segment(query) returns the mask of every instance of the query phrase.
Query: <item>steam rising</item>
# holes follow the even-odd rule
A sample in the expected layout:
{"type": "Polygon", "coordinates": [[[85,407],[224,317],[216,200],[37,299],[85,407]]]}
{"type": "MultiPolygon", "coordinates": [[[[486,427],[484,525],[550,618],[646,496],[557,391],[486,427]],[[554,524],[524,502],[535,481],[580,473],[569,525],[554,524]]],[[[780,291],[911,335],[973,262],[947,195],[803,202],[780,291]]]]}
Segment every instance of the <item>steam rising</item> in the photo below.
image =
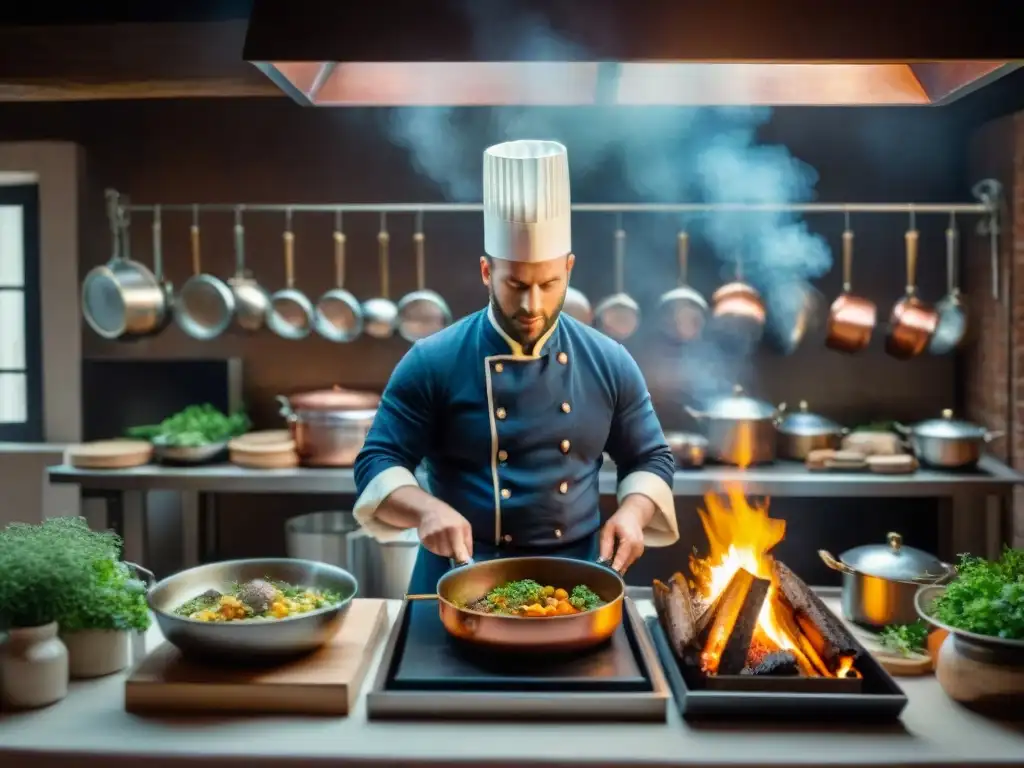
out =
{"type": "MultiPolygon", "coordinates": [[[[436,182],[449,201],[479,201],[481,193],[481,157],[486,145],[522,138],[559,140],[567,146],[576,190],[597,171],[617,170],[621,188],[610,189],[595,202],[635,201],[650,202],[771,203],[812,200],[818,174],[783,147],[758,144],[757,131],[772,116],[769,108],[658,108],[589,107],[582,109],[511,108],[459,109],[438,107],[390,110],[389,138],[408,149],[415,168],[436,182]]],[[[730,279],[740,263],[743,277],[763,294],[770,320],[769,333],[779,340],[789,337],[809,287],[808,281],[829,271],[833,261],[828,244],[791,213],[740,213],[718,212],[685,221],[688,232],[705,240],[722,265],[723,278],[730,279]]],[[[586,53],[569,41],[556,37],[541,17],[527,18],[519,9],[506,14],[504,2],[468,2],[467,15],[474,22],[476,45],[484,46],[498,24],[504,39],[511,37],[510,23],[515,25],[519,59],[588,60],[586,53]]],[[[734,384],[750,353],[709,340],[685,350],[686,369],[703,371],[688,387],[701,400],[734,384]]],[[[630,254],[645,248],[670,249],[661,233],[657,244],[639,242],[652,228],[630,233],[630,254]]],[[[561,85],[541,77],[529,86],[540,96],[546,87],[562,90],[561,85]]]]}

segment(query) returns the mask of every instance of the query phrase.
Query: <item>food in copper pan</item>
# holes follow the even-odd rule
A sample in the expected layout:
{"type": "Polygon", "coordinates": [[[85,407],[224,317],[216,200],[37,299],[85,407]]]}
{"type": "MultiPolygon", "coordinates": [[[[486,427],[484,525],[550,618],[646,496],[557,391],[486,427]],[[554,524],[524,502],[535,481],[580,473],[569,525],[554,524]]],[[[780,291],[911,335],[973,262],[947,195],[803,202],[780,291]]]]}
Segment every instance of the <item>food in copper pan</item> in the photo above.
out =
{"type": "Polygon", "coordinates": [[[586,585],[576,585],[571,591],[549,585],[543,585],[533,580],[525,579],[505,583],[492,589],[483,597],[462,607],[484,613],[533,618],[574,615],[595,609],[606,603],[586,585]]]}

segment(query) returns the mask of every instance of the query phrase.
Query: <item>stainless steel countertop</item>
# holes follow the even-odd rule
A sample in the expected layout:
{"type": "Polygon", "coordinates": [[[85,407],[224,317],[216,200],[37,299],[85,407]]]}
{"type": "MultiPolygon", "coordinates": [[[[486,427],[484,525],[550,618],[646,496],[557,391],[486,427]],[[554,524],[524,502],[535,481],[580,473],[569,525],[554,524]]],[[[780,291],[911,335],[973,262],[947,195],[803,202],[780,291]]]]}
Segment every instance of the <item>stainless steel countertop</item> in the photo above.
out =
{"type": "MultiPolygon", "coordinates": [[[[676,471],[673,488],[676,496],[700,496],[733,481],[742,481],[747,494],[798,497],[947,497],[960,494],[1005,494],[1015,485],[1024,483],[1024,476],[992,457],[986,455],[973,472],[945,472],[922,468],[911,475],[883,475],[866,472],[810,472],[801,463],[785,462],[742,470],[730,467],[710,466],[701,469],[676,471]]],[[[184,492],[233,493],[354,494],[356,489],[352,469],[308,469],[256,470],[221,464],[206,467],[185,468],[151,465],[125,470],[83,470],[64,465],[48,468],[50,482],[77,484],[83,489],[117,491],[175,490],[184,492]]],[[[603,495],[615,495],[617,482],[614,466],[606,463],[600,474],[600,490],[603,495]]]]}
{"type": "MultiPolygon", "coordinates": [[[[685,722],[671,700],[665,723],[542,724],[391,721],[367,721],[364,694],[372,683],[383,647],[381,643],[356,706],[349,717],[138,717],[123,712],[124,674],[72,684],[68,698],[58,704],[33,712],[0,715],[0,766],[119,768],[123,766],[275,766],[280,767],[390,765],[419,766],[507,766],[528,764],[533,768],[580,766],[708,767],[843,766],[849,768],[895,768],[899,766],[1024,766],[1024,724],[1001,724],[964,710],[948,699],[932,676],[900,679],[909,701],[899,724],[885,727],[794,724],[761,726],[737,723],[702,724],[685,722]],[[486,731],[486,738],[466,738],[467,731],[486,731]]],[[[653,613],[649,601],[637,601],[641,614],[653,613]]],[[[392,622],[401,604],[396,600],[388,606],[392,622]]],[[[151,630],[146,644],[159,643],[159,632],[151,630]]],[[[834,597],[825,597],[836,610],[834,597]]]]}

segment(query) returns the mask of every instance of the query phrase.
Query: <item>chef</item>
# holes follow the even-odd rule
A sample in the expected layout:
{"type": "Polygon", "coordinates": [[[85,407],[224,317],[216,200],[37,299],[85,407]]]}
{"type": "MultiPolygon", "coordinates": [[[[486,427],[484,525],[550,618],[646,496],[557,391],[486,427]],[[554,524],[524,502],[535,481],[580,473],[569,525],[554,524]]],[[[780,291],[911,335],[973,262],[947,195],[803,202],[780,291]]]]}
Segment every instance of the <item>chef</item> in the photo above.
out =
{"type": "Polygon", "coordinates": [[[567,148],[551,141],[513,141],[489,147],[483,157],[484,256],[480,260],[481,278],[491,297],[487,307],[414,344],[394,369],[355,467],[358,496],[354,512],[357,522],[383,543],[415,527],[422,542],[409,587],[410,592],[432,592],[453,561],[542,554],[603,561],[622,573],[650,546],[667,546],[679,539],[671,485],[675,465],[639,367],[622,345],[561,312],[573,265],[567,148]],[[618,510],[600,527],[599,472],[606,451],[616,462],[618,510]],[[422,486],[413,473],[422,461],[426,482],[422,486]]]}

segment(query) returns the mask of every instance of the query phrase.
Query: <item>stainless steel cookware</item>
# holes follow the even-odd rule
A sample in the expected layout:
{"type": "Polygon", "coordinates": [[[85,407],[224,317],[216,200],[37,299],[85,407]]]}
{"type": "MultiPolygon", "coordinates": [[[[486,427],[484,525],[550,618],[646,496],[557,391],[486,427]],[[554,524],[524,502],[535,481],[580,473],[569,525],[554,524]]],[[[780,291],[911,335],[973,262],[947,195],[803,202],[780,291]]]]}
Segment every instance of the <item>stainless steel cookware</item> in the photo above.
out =
{"type": "Polygon", "coordinates": [[[570,285],[567,289],[563,303],[562,311],[569,316],[587,325],[591,325],[594,320],[594,315],[592,307],[584,293],[570,285]]]}
{"type": "Polygon", "coordinates": [[[258,331],[264,327],[270,306],[270,295],[247,271],[245,263],[245,232],[242,220],[242,205],[235,208],[234,241],[236,265],[235,275],[228,280],[234,299],[234,326],[241,331],[248,332],[258,331]]]}
{"type": "Polygon", "coordinates": [[[614,232],[614,259],[615,293],[601,301],[595,309],[596,326],[607,335],[619,341],[623,341],[631,337],[638,330],[641,315],[639,306],[635,300],[624,291],[624,266],[626,233],[621,226],[614,232]]]}
{"type": "Polygon", "coordinates": [[[839,449],[844,435],[849,431],[826,417],[810,412],[807,401],[800,401],[797,411],[787,412],[785,403],[778,406],[781,415],[777,422],[777,450],[779,458],[804,461],[811,451],[821,449],[839,449]]]}
{"type": "Polygon", "coordinates": [[[280,413],[286,420],[301,461],[305,466],[346,467],[353,465],[373,421],[380,398],[374,393],[336,388],[276,398],[281,407],[280,413]]]}
{"type": "Polygon", "coordinates": [[[451,323],[452,317],[449,307],[440,294],[426,288],[425,267],[425,236],[422,230],[422,214],[416,214],[416,229],[413,236],[417,282],[416,290],[404,296],[397,305],[398,329],[400,336],[411,343],[426,337],[442,329],[451,323]]]}
{"type": "Polygon", "coordinates": [[[680,468],[698,468],[703,466],[706,456],[708,444],[708,439],[701,434],[669,431],[665,433],[665,438],[680,468]]]}
{"type": "Polygon", "coordinates": [[[193,206],[193,220],[190,231],[191,255],[193,275],[182,285],[176,301],[175,319],[179,327],[189,336],[198,340],[209,340],[220,336],[230,325],[234,316],[235,307],[234,294],[229,286],[218,278],[202,271],[198,206],[193,206]]]}
{"type": "Polygon", "coordinates": [[[704,426],[708,440],[708,455],[715,460],[739,466],[745,466],[774,461],[776,456],[776,421],[778,414],[776,407],[768,403],[746,395],[742,387],[736,384],[731,395],[721,397],[713,401],[706,410],[700,411],[687,406],[686,411],[704,426]]]}
{"type": "Polygon", "coordinates": [[[332,638],[358,590],[357,580],[346,570],[325,563],[286,558],[261,558],[210,563],[180,572],[162,580],[148,591],[148,602],[163,636],[185,654],[201,657],[215,657],[238,663],[292,656],[313,651],[332,638]],[[175,615],[173,610],[211,588],[224,593],[233,583],[266,578],[298,585],[340,592],[343,599],[339,604],[283,619],[268,621],[205,622],[175,615]]]}
{"type": "Polygon", "coordinates": [[[292,230],[292,212],[289,208],[286,212],[286,223],[283,238],[286,279],[286,287],[274,293],[270,298],[270,307],[266,323],[272,332],[285,339],[302,339],[309,335],[313,326],[314,308],[307,296],[294,288],[294,234],[292,230]]]}
{"type": "Polygon", "coordinates": [[[1002,436],[1003,432],[987,430],[983,427],[971,422],[955,419],[952,409],[944,409],[940,418],[927,420],[909,427],[898,423],[893,426],[909,439],[912,450],[922,463],[935,467],[953,469],[973,467],[981,458],[986,444],[1002,436]]]}
{"type": "Polygon", "coordinates": [[[935,331],[929,343],[928,350],[931,354],[941,355],[954,351],[963,341],[967,328],[966,313],[961,300],[958,277],[959,266],[958,253],[958,235],[955,223],[955,217],[951,214],[950,224],[946,231],[947,249],[947,271],[948,293],[936,306],[938,321],[935,331]]]}
{"type": "Polygon", "coordinates": [[[389,297],[389,248],[390,238],[387,228],[386,213],[381,213],[378,237],[378,253],[381,293],[379,297],[372,298],[363,303],[362,308],[365,332],[374,338],[383,339],[391,338],[394,334],[398,317],[398,310],[395,304],[389,297]]]}
{"type": "Polygon", "coordinates": [[[346,237],[343,231],[341,211],[336,211],[333,236],[334,248],[335,287],[321,296],[316,305],[314,323],[317,332],[323,337],[336,342],[349,342],[361,335],[363,328],[363,317],[360,303],[351,292],[345,289],[346,248],[346,237]]]}
{"type": "Polygon", "coordinates": [[[112,238],[112,255],[107,263],[89,270],[83,282],[81,297],[84,318],[94,332],[106,339],[147,335],[163,327],[169,309],[166,293],[160,279],[144,265],[130,259],[128,236],[128,212],[122,207],[119,194],[109,189],[106,193],[107,212],[112,238]]]}
{"type": "Polygon", "coordinates": [[[903,545],[902,535],[890,531],[885,544],[863,545],[844,552],[837,559],[825,550],[819,550],[819,555],[826,565],[842,574],[842,605],[844,616],[855,623],[874,628],[897,624],[913,624],[918,618],[914,601],[919,586],[945,583],[955,576],[955,568],[924,551],[903,545]]]}
{"type": "Polygon", "coordinates": [[[684,343],[699,338],[702,334],[708,310],[708,303],[702,295],[687,283],[689,243],[689,234],[681,230],[677,236],[677,254],[679,274],[677,286],[661,296],[657,309],[660,329],[665,338],[675,342],[684,343]]]}

